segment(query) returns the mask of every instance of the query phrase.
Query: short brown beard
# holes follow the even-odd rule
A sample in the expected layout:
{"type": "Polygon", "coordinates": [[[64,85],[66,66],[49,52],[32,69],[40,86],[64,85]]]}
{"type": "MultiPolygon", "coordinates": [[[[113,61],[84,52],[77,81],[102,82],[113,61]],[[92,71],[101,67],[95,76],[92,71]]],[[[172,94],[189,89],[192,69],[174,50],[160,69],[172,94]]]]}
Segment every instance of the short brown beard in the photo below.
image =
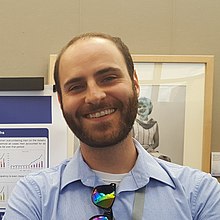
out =
{"type": "MultiPolygon", "coordinates": [[[[121,105],[121,120],[118,125],[114,126],[119,126],[119,130],[116,134],[112,134],[112,137],[102,138],[102,140],[97,140],[92,137],[92,135],[89,136],[88,132],[85,131],[82,127],[83,126],[78,126],[74,121],[72,117],[71,113],[65,112],[63,108],[63,104],[61,102],[61,106],[63,114],[63,115],[69,127],[72,131],[77,137],[80,141],[91,147],[98,148],[100,148],[109,147],[117,144],[124,140],[128,135],[132,128],[137,114],[138,101],[138,97],[136,91],[133,84],[133,95],[129,98],[128,102],[128,106],[123,106],[122,102],[121,105]]],[[[106,129],[109,128],[106,124],[106,129]]]]}

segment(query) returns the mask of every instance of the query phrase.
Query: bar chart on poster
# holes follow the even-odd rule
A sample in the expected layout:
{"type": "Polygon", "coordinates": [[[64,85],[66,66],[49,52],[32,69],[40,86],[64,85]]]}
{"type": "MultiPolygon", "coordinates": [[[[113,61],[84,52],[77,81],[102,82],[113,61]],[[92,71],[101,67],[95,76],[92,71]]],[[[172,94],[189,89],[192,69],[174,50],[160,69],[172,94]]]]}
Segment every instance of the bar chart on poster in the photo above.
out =
{"type": "Polygon", "coordinates": [[[5,202],[6,200],[6,199],[7,191],[6,193],[7,186],[3,185],[0,184],[0,200],[1,202],[5,202]]]}
{"type": "Polygon", "coordinates": [[[9,159],[7,160],[12,162],[8,164],[9,169],[10,169],[14,171],[17,170],[26,171],[24,170],[31,171],[45,168],[45,154],[42,150],[42,153],[41,150],[37,150],[31,149],[33,150],[21,151],[17,151],[16,153],[16,150],[12,152],[7,154],[9,159]],[[21,162],[17,159],[16,154],[21,154],[24,156],[22,160],[25,160],[21,162]],[[37,158],[36,156],[37,154],[37,158]]]}
{"type": "Polygon", "coordinates": [[[0,220],[4,213],[4,211],[9,197],[17,181],[23,177],[30,173],[37,172],[45,168],[56,165],[67,157],[67,127],[62,115],[56,95],[53,91],[52,86],[45,86],[44,91],[30,91],[8,92],[0,91],[0,172],[0,220]]]}
{"type": "Polygon", "coordinates": [[[39,169],[46,168],[48,163],[47,159],[48,147],[48,129],[30,129],[26,128],[26,129],[0,129],[5,133],[15,132],[13,133],[16,134],[16,131],[19,130],[20,136],[23,131],[23,136],[14,137],[10,137],[0,138],[0,167],[1,173],[8,172],[10,173],[18,171],[21,172],[28,172],[33,171],[39,169]],[[28,134],[31,132],[31,137],[25,137],[28,134]],[[22,158],[18,157],[18,155],[22,155],[22,158]],[[41,136],[43,137],[38,137],[41,136]]]}

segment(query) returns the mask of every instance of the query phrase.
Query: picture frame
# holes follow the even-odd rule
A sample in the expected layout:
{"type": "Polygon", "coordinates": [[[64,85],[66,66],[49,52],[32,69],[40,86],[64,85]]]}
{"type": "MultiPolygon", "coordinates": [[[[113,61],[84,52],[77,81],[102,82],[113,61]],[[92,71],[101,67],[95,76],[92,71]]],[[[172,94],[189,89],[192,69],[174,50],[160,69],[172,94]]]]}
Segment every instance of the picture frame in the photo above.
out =
{"type": "MultiPolygon", "coordinates": [[[[212,116],[213,79],[214,63],[214,56],[210,55],[139,55],[133,54],[132,56],[134,64],[139,80],[140,87],[148,91],[150,86],[152,87],[151,91],[157,91],[157,94],[160,99],[166,99],[167,94],[175,88],[175,91],[184,91],[185,96],[180,97],[185,100],[182,109],[182,122],[177,124],[181,125],[182,131],[181,136],[183,136],[181,153],[182,155],[182,165],[188,166],[208,172],[210,172],[211,156],[211,138],[212,116]]],[[[48,76],[48,84],[53,84],[53,70],[57,54],[51,54],[50,58],[48,76]]],[[[172,116],[180,114],[178,112],[170,110],[167,112],[163,113],[163,118],[169,118],[169,122],[165,123],[166,136],[169,136],[169,124],[173,121],[172,116]]],[[[167,142],[177,135],[170,132],[170,138],[164,139],[167,142]]],[[[178,106],[179,93],[175,93],[175,98],[177,101],[175,106],[178,106]]],[[[74,153],[74,146],[70,145],[70,154],[74,153]]],[[[160,131],[160,136],[163,137],[162,128],[160,131]]],[[[73,138],[70,133],[71,144],[73,142],[73,138]]],[[[173,149],[179,147],[173,145],[173,149]]],[[[169,102],[165,103],[168,107],[169,102]]],[[[159,126],[163,127],[161,122],[159,126]]],[[[156,107],[152,110],[156,111],[156,107]]],[[[161,111],[157,109],[157,113],[161,111]]],[[[156,96],[154,93],[154,100],[156,96]]],[[[172,91],[172,97],[174,94],[172,91]]],[[[166,154],[168,152],[162,152],[166,154]]]]}
{"type": "MultiPolygon", "coordinates": [[[[210,172],[211,148],[211,136],[212,114],[213,81],[214,57],[210,55],[154,55],[132,55],[133,59],[138,76],[140,86],[143,85],[182,85],[186,87],[185,100],[184,134],[183,153],[183,165],[193,167],[202,170],[206,172],[210,172]]],[[[170,115],[178,114],[178,112],[170,112],[170,115]]]]}

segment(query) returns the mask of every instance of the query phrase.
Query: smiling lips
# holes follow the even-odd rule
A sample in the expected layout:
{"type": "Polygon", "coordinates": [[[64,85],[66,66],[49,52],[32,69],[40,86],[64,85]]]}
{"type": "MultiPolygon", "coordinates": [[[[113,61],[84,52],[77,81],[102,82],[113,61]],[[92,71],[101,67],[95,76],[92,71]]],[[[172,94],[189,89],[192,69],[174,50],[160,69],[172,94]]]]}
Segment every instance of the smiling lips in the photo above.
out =
{"type": "Polygon", "coordinates": [[[103,111],[93,113],[86,115],[86,118],[90,118],[90,119],[94,118],[98,118],[108,115],[113,114],[111,113],[115,112],[116,109],[107,109],[105,110],[101,110],[103,111]]]}

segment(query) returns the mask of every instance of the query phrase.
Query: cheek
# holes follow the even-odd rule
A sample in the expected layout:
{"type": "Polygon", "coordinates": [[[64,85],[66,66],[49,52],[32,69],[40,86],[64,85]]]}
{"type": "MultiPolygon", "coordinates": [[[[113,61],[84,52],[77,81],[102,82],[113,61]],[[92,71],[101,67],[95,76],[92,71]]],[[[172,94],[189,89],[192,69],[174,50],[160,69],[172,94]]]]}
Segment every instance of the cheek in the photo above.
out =
{"type": "Polygon", "coordinates": [[[122,84],[116,88],[115,89],[111,91],[111,95],[112,94],[117,98],[122,100],[127,98],[133,96],[134,92],[132,88],[132,85],[131,84],[127,85],[128,84],[123,84],[122,86],[122,84]]]}
{"type": "Polygon", "coordinates": [[[73,98],[69,97],[65,97],[65,95],[62,100],[63,108],[64,111],[68,112],[72,112],[72,113],[76,111],[78,104],[77,105],[77,100],[73,98]]]}

